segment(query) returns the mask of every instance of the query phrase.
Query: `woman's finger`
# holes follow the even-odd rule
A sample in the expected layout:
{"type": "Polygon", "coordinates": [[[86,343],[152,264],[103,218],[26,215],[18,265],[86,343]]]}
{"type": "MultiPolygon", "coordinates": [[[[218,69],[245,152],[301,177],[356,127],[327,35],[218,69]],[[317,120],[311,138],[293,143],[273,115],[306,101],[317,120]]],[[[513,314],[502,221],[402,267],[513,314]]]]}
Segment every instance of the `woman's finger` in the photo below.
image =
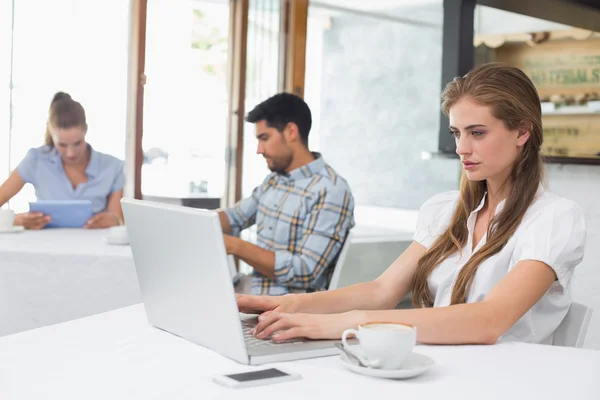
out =
{"type": "Polygon", "coordinates": [[[278,342],[296,338],[308,337],[306,332],[306,328],[302,326],[297,326],[289,329],[278,332],[272,336],[273,340],[278,342]]]}
{"type": "Polygon", "coordinates": [[[279,320],[281,318],[281,314],[277,312],[273,312],[264,318],[259,318],[259,323],[256,325],[255,330],[255,334],[257,337],[268,327],[272,324],[279,320]]]}
{"type": "Polygon", "coordinates": [[[277,332],[289,328],[289,320],[285,319],[280,319],[275,322],[269,326],[257,336],[257,338],[262,339],[267,339],[277,332]]]}
{"type": "Polygon", "coordinates": [[[280,330],[285,329],[292,327],[292,323],[291,319],[284,314],[280,314],[279,317],[261,331],[258,333],[257,337],[260,339],[268,338],[269,337],[280,330]]]}
{"type": "Polygon", "coordinates": [[[91,217],[84,226],[84,228],[91,228],[95,227],[102,218],[102,212],[91,217]]]}
{"type": "Polygon", "coordinates": [[[39,230],[46,226],[50,221],[51,220],[49,216],[43,216],[43,215],[39,217],[30,218],[28,222],[28,226],[25,227],[28,229],[39,230]]]}
{"type": "Polygon", "coordinates": [[[30,229],[37,230],[38,230],[42,229],[45,225],[45,224],[38,222],[36,222],[31,225],[30,229]]]}

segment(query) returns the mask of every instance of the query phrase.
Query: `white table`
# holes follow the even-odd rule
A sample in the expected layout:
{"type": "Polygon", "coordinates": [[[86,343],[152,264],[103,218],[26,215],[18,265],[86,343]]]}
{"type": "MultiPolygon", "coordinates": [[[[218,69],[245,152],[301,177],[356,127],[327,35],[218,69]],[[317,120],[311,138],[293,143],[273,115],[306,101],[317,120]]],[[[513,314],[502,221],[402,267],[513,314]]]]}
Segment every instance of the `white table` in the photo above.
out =
{"type": "Polygon", "coordinates": [[[0,336],[62,322],[139,303],[141,299],[130,246],[107,245],[103,239],[108,230],[56,229],[8,234],[0,234],[0,336]]]}
{"type": "Polygon", "coordinates": [[[422,376],[410,380],[398,381],[370,378],[347,371],[340,365],[337,356],[278,364],[302,374],[303,380],[270,386],[242,389],[230,389],[221,387],[211,382],[212,375],[240,372],[258,368],[238,364],[207,349],[147,325],[143,306],[135,306],[0,338],[0,398],[5,399],[155,399],[306,399],[375,399],[496,400],[527,399],[562,400],[574,398],[580,400],[597,399],[600,392],[600,355],[598,351],[512,343],[489,346],[418,346],[416,350],[433,358],[437,364],[422,376]]]}
{"type": "MultiPolygon", "coordinates": [[[[139,303],[141,299],[130,246],[107,245],[103,239],[108,230],[58,229],[49,229],[38,231],[27,231],[20,233],[0,234],[0,337],[22,331],[71,320],[139,303]]],[[[384,236],[395,236],[399,234],[409,240],[413,233],[364,225],[355,227],[355,236],[369,240],[384,236]]]]}

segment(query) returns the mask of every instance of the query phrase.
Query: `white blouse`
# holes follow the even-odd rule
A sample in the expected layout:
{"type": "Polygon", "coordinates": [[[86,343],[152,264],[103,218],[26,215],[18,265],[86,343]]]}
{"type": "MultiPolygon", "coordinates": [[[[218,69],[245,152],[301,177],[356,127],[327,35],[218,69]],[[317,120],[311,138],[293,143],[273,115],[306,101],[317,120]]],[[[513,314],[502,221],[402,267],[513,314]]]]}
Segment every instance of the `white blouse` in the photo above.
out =
{"type": "MultiPolygon", "coordinates": [[[[479,267],[467,296],[467,303],[481,302],[495,285],[522,260],[537,260],[545,263],[555,270],[557,279],[539,301],[501,337],[499,341],[519,341],[523,342],[551,344],[554,332],[565,316],[571,303],[570,284],[574,269],[583,259],[586,236],[586,228],[582,209],[574,202],[558,196],[540,187],[537,197],[524,216],[522,221],[512,237],[501,251],[483,262],[479,267]]],[[[485,195],[478,207],[471,213],[467,221],[468,233],[468,240],[461,257],[458,252],[441,263],[430,275],[428,283],[434,299],[434,307],[442,307],[450,305],[453,286],[460,270],[474,253],[484,245],[487,238],[486,233],[473,251],[472,243],[475,223],[478,211],[484,206],[485,195]]],[[[455,191],[432,196],[421,208],[414,240],[429,249],[435,241],[449,226],[459,198],[459,192],[455,191]]],[[[504,200],[496,209],[496,215],[500,212],[504,205],[504,200]]]]}

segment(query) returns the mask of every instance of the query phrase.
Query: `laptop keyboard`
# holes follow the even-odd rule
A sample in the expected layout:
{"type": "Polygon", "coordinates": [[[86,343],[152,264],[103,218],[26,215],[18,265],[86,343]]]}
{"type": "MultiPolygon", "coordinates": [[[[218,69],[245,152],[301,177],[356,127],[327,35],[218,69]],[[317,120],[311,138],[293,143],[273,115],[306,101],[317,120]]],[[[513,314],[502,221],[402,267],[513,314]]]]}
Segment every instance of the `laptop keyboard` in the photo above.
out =
{"type": "Polygon", "coordinates": [[[276,346],[287,343],[300,343],[305,342],[300,339],[296,339],[288,341],[280,342],[274,342],[269,339],[259,339],[249,333],[257,324],[257,320],[253,319],[253,320],[241,320],[244,339],[248,348],[269,347],[276,346]]]}

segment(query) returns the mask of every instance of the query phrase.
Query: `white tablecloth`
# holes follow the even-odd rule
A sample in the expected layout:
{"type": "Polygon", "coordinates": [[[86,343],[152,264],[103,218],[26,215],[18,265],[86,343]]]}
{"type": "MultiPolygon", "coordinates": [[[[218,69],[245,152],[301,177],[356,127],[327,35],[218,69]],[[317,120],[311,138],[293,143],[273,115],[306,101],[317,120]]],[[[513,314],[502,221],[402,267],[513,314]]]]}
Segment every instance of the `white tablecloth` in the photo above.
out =
{"type": "Polygon", "coordinates": [[[597,400],[600,392],[600,351],[513,343],[490,346],[417,346],[416,350],[433,358],[436,364],[422,376],[408,380],[384,380],[355,374],[341,367],[338,356],[277,364],[302,375],[302,380],[261,387],[242,389],[230,389],[213,384],[212,375],[241,372],[259,368],[242,365],[223,357],[212,351],[147,325],[142,305],[135,306],[0,338],[0,399],[28,399],[190,399],[194,400],[205,399],[376,399],[495,400],[526,399],[563,400],[568,399],[597,400]]]}
{"type": "MultiPolygon", "coordinates": [[[[22,331],[67,321],[127,306],[141,302],[141,298],[130,247],[106,244],[104,240],[108,230],[58,229],[48,229],[39,231],[27,231],[19,233],[0,234],[0,337],[22,331]]],[[[356,239],[375,240],[382,237],[397,237],[404,240],[411,240],[412,232],[358,224],[353,231],[356,239]]]]}
{"type": "Polygon", "coordinates": [[[131,250],[129,246],[118,246],[106,244],[103,239],[108,230],[58,229],[39,230],[8,234],[0,234],[0,336],[70,320],[135,304],[141,301],[131,250]]]}

